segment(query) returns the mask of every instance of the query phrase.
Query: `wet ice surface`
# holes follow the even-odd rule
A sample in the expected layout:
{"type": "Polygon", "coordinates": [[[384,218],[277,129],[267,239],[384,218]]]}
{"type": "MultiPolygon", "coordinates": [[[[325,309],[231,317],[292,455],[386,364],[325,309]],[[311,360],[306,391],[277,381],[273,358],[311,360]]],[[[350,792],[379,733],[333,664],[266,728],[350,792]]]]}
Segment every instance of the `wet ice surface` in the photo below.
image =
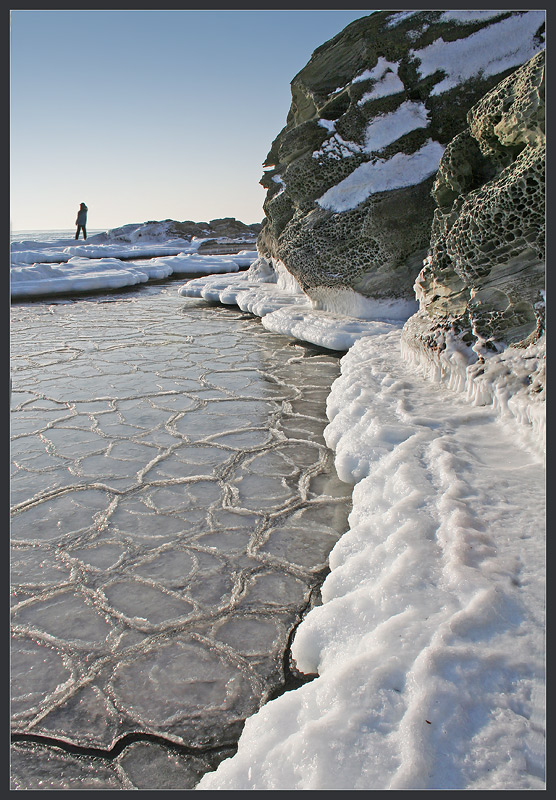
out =
{"type": "Polygon", "coordinates": [[[126,734],[142,732],[202,750],[191,756],[155,742],[135,741],[113,759],[79,755],[29,741],[13,744],[12,788],[188,788],[231,751],[209,752],[211,747],[234,746],[245,718],[283,681],[283,655],[290,635],[326,568],[328,552],[347,527],[351,488],[337,479],[331,453],[324,444],[325,401],[339,368],[337,357],[265,331],[257,320],[241,312],[177,296],[174,286],[153,286],[125,295],[50,304],[15,305],[12,310],[12,598],[13,602],[12,695],[13,730],[107,751],[126,734]]]}

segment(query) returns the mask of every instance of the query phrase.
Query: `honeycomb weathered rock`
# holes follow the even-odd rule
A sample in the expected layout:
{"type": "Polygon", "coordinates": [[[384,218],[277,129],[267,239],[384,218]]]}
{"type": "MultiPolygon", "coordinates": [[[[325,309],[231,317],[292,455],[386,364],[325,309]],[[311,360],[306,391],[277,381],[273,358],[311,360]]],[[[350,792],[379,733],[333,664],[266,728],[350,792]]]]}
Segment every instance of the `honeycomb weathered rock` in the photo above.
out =
{"type": "Polygon", "coordinates": [[[544,50],[504,80],[476,104],[468,113],[469,128],[450,143],[441,162],[433,191],[437,204],[432,227],[430,255],[416,282],[423,341],[428,340],[428,330],[444,327],[466,334],[469,341],[484,340],[486,346],[494,347],[496,342],[515,345],[528,345],[540,336],[544,327],[545,242],[545,213],[544,50]]]}

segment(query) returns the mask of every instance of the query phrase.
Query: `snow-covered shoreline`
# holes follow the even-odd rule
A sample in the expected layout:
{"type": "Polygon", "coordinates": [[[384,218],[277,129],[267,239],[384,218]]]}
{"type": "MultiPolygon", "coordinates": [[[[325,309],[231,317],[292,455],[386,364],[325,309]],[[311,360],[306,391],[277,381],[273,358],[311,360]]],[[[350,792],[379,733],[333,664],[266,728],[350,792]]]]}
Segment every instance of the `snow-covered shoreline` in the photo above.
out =
{"type": "MultiPolygon", "coordinates": [[[[290,336],[333,350],[347,351],[361,338],[400,329],[418,308],[417,303],[396,300],[379,302],[369,300],[351,290],[331,290],[318,309],[280,262],[269,263],[260,257],[243,274],[199,277],[189,281],[177,291],[182,295],[229,304],[237,304],[242,310],[259,316],[264,327],[272,332],[290,336]]],[[[409,335],[400,336],[400,356],[431,382],[441,384],[457,393],[462,393],[472,405],[494,405],[498,416],[515,421],[527,447],[543,457],[545,442],[545,413],[544,392],[536,394],[528,389],[528,375],[533,385],[536,373],[543,370],[546,345],[544,336],[535,344],[527,348],[507,348],[501,353],[487,354],[478,361],[473,350],[455,339],[437,357],[413,345],[409,335]]]]}
{"type": "Polygon", "coordinates": [[[267,329],[347,353],[326,405],[329,422],[324,438],[334,451],[339,478],[354,484],[350,527],[330,554],[330,573],[322,587],[323,604],[310,612],[298,629],[291,652],[299,669],[320,674],[316,680],[267,704],[246,722],[237,754],[201,780],[197,789],[540,789],[544,787],[544,401],[527,391],[520,376],[539,369],[545,343],[521,351],[511,347],[477,367],[463,347],[448,348],[442,363],[435,364],[402,341],[403,311],[392,304],[374,309],[375,320],[315,309],[278,264],[275,271],[257,261],[247,274],[194,279],[179,290],[182,295],[232,303],[259,316],[267,329]]]}

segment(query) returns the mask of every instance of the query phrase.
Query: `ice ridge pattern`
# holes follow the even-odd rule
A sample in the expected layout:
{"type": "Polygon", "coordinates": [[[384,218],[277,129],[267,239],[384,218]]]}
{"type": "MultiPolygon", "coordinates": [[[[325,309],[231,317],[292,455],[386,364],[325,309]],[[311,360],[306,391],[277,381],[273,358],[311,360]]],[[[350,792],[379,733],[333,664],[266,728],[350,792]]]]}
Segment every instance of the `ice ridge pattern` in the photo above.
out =
{"type": "MultiPolygon", "coordinates": [[[[327,555],[347,526],[351,488],[338,480],[322,432],[326,424],[325,400],[339,369],[337,356],[265,331],[258,321],[236,309],[213,308],[158,285],[133,294],[90,300],[14,306],[12,313],[12,569],[13,591],[12,710],[14,730],[108,750],[127,733],[143,732],[197,748],[236,744],[243,722],[284,679],[283,653],[315,586],[327,569],[327,555]]],[[[28,743],[13,745],[13,788],[188,788],[215,765],[214,759],[173,754],[157,743],[135,742],[113,761],[104,763],[28,743]]]]}

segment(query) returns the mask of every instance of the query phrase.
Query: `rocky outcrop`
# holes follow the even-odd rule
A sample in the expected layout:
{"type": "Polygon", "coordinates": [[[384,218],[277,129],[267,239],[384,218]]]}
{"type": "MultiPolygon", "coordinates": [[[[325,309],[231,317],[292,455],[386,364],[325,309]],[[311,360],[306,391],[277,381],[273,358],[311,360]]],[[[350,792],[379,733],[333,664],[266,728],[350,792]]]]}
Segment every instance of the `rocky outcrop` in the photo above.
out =
{"type": "Polygon", "coordinates": [[[467,116],[468,125],[448,146],[441,161],[432,192],[437,205],[433,219],[430,252],[415,285],[420,310],[405,326],[405,341],[429,351],[443,350],[447,336],[460,339],[480,356],[511,345],[523,348],[538,341],[544,330],[545,250],[545,211],[544,207],[545,139],[544,52],[540,53],[501,82],[472,107],[467,116]]]}
{"type": "MultiPolygon", "coordinates": [[[[257,243],[260,254],[276,265],[281,262],[313,300],[316,307],[327,308],[322,299],[330,289],[348,290],[372,299],[414,299],[413,284],[428,251],[436,198],[448,203],[447,191],[440,188],[431,196],[435,176],[446,146],[460,133],[460,148],[477,148],[465,131],[467,110],[505,77],[543,48],[543,11],[379,11],[356,21],[316,50],[306,67],[292,80],[292,105],[284,128],[274,141],[264,165],[268,169],[260,182],[268,189],[264,207],[266,217],[257,243]]],[[[481,162],[487,170],[487,156],[483,153],[481,162]]],[[[483,142],[493,138],[484,130],[483,142]]],[[[511,146],[514,153],[519,146],[516,140],[511,146]]]]}
{"type": "Polygon", "coordinates": [[[209,222],[178,221],[169,219],[161,221],[150,221],[140,224],[128,224],[118,228],[111,229],[106,235],[109,239],[133,243],[142,239],[151,239],[163,236],[165,239],[180,238],[190,241],[193,237],[204,238],[240,240],[244,242],[254,242],[262,227],[261,223],[246,224],[232,217],[228,218],[214,219],[209,222]]]}

